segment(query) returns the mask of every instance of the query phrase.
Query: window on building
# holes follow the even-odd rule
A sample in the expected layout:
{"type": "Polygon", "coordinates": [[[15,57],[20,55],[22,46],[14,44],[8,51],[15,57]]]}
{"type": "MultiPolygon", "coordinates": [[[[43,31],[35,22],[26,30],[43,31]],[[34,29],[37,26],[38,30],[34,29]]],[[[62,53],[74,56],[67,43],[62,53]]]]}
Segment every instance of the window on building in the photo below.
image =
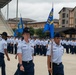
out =
{"type": "Polygon", "coordinates": [[[68,13],[67,16],[68,18],[68,13]]]}
{"type": "Polygon", "coordinates": [[[33,25],[33,27],[37,27],[37,25],[33,25]]]}
{"type": "Polygon", "coordinates": [[[61,26],[64,27],[66,26],[61,26]]]}
{"type": "Polygon", "coordinates": [[[65,24],[65,20],[62,20],[62,24],[65,24]]]}
{"type": "Polygon", "coordinates": [[[68,20],[67,19],[66,24],[68,24],[68,20]]]}
{"type": "Polygon", "coordinates": [[[64,12],[62,15],[62,18],[65,18],[66,14],[64,12]]]}

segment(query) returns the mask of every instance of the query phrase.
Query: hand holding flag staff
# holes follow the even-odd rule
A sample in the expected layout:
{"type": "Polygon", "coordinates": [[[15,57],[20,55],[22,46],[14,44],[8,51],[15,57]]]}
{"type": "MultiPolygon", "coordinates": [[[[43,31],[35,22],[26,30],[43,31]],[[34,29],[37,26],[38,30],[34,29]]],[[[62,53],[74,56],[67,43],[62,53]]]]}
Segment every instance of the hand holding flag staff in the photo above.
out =
{"type": "MultiPolygon", "coordinates": [[[[54,10],[52,5],[52,8],[47,20],[47,21],[44,27],[44,32],[47,31],[51,32],[50,33],[50,38],[52,39],[51,42],[51,64],[50,65],[53,71],[52,64],[52,60],[53,48],[53,43],[54,33],[54,29],[53,16],[53,10],[54,10]]],[[[51,74],[52,75],[52,71],[51,74]]]]}

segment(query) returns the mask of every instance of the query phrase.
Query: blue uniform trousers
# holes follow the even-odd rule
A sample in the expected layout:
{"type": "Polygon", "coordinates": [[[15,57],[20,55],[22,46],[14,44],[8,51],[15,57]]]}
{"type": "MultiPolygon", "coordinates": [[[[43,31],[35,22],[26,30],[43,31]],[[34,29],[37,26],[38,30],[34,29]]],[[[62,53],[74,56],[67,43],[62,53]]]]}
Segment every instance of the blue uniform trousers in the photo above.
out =
{"type": "Polygon", "coordinates": [[[9,54],[10,52],[10,42],[7,46],[7,50],[9,54]]]}
{"type": "Polygon", "coordinates": [[[76,47],[72,46],[72,50],[71,53],[74,54],[74,50],[75,48],[76,47]]]}
{"type": "Polygon", "coordinates": [[[44,54],[42,52],[42,46],[40,44],[40,55],[44,54]]]}
{"type": "MultiPolygon", "coordinates": [[[[53,63],[53,75],[64,75],[64,67],[62,63],[61,63],[58,65],[53,63]]],[[[51,75],[50,72],[49,75],[51,75]]]]}
{"type": "Polygon", "coordinates": [[[43,52],[44,56],[46,56],[46,52],[47,52],[46,46],[43,46],[43,52]]]}
{"type": "Polygon", "coordinates": [[[20,75],[34,75],[34,64],[31,60],[28,64],[28,62],[22,62],[22,63],[24,67],[25,72],[24,70],[24,72],[20,71],[20,75]]]}
{"type": "Polygon", "coordinates": [[[76,53],[76,45],[75,47],[75,55],[76,53]]]}
{"type": "Polygon", "coordinates": [[[1,73],[2,75],[6,75],[5,66],[4,55],[3,53],[0,53],[0,61],[1,73]]]}
{"type": "Polygon", "coordinates": [[[66,52],[68,55],[69,51],[69,45],[66,45],[66,52]]]}
{"type": "Polygon", "coordinates": [[[36,56],[37,49],[35,45],[34,48],[34,56],[36,56]]]}
{"type": "Polygon", "coordinates": [[[14,45],[15,49],[15,54],[17,54],[17,44],[14,45]]]}
{"type": "Polygon", "coordinates": [[[11,44],[10,47],[11,54],[13,54],[13,44],[11,44]]]}

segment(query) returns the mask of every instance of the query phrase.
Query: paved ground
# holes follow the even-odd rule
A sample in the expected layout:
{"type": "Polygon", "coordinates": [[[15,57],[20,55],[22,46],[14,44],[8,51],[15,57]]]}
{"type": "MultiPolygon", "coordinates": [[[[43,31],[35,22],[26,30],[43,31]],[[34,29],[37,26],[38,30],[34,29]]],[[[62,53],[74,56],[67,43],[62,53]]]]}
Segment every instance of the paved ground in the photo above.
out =
{"type": "MultiPolygon", "coordinates": [[[[76,55],[66,54],[66,52],[63,56],[63,63],[65,67],[64,69],[65,71],[65,75],[76,75],[76,55]]],[[[35,68],[35,75],[48,75],[47,68],[47,57],[41,56],[37,56],[34,58],[35,68]]],[[[7,75],[14,75],[14,71],[15,72],[17,67],[17,63],[18,63],[16,59],[14,58],[15,56],[10,54],[11,61],[10,62],[6,60],[6,59],[5,57],[6,63],[6,67],[7,75]]],[[[1,75],[1,74],[0,73],[0,75],[1,75]]]]}

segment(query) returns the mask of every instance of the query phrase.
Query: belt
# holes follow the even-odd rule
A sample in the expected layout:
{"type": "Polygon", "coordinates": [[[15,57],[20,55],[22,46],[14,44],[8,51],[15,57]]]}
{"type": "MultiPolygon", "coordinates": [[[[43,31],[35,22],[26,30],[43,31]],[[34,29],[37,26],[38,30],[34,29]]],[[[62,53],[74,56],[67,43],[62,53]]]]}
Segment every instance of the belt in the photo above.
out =
{"type": "Polygon", "coordinates": [[[24,63],[28,64],[34,61],[32,60],[28,61],[21,61],[24,63]]]}
{"type": "Polygon", "coordinates": [[[62,62],[60,63],[54,63],[52,64],[58,66],[62,64],[62,62]]]}

